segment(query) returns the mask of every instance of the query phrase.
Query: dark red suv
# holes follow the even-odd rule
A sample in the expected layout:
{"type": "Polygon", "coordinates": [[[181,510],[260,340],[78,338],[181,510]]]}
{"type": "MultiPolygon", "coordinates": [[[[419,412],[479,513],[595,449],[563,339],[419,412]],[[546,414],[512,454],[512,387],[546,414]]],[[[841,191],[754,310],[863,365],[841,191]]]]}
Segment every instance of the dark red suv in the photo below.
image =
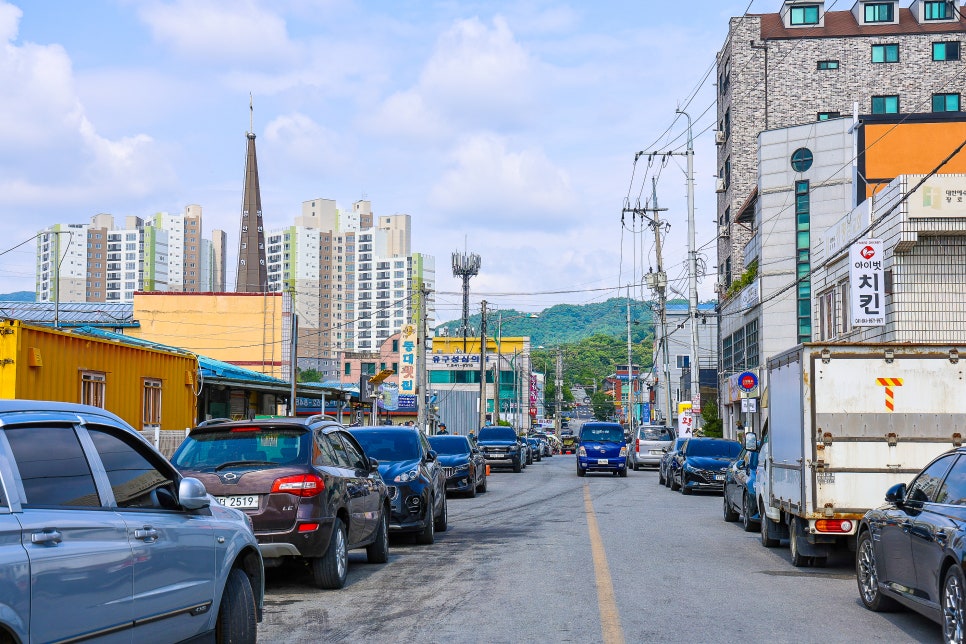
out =
{"type": "Polygon", "coordinates": [[[320,415],[305,418],[280,418],[240,421],[212,420],[195,427],[170,460],[181,473],[198,478],[223,505],[243,510],[251,519],[266,567],[278,565],[288,557],[303,558],[309,565],[316,585],[322,588],[342,588],[347,576],[348,550],[366,546],[369,563],[388,562],[389,499],[375,459],[369,459],[355,438],[332,418],[320,415]]]}

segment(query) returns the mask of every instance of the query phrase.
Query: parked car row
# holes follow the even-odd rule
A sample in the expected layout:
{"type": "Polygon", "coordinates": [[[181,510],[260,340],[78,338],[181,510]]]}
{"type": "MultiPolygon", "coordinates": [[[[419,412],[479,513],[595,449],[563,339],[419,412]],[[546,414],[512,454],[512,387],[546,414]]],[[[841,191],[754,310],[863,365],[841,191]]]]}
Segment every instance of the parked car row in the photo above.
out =
{"type": "Polygon", "coordinates": [[[739,442],[727,439],[707,437],[677,438],[672,446],[664,448],[665,452],[659,464],[659,483],[686,495],[696,491],[712,491],[719,492],[724,490],[728,470],[737,459],[742,448],[739,442]]]}
{"type": "Polygon", "coordinates": [[[515,473],[519,473],[529,465],[540,461],[545,457],[550,457],[554,454],[550,441],[539,433],[535,433],[527,436],[518,435],[511,426],[491,425],[481,428],[476,438],[476,443],[487,464],[494,468],[509,468],[515,473]]]}

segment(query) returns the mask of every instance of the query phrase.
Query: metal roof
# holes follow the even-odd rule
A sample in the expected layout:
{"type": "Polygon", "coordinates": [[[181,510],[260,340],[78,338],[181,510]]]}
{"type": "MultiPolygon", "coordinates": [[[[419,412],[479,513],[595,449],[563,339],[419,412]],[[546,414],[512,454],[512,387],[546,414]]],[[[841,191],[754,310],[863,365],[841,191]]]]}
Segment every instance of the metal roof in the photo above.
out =
{"type": "Polygon", "coordinates": [[[91,326],[118,328],[127,328],[140,326],[133,316],[133,303],[125,303],[61,302],[57,304],[52,302],[34,302],[0,301],[0,317],[20,320],[24,322],[45,325],[53,325],[55,320],[55,311],[59,326],[64,327],[91,326]]]}

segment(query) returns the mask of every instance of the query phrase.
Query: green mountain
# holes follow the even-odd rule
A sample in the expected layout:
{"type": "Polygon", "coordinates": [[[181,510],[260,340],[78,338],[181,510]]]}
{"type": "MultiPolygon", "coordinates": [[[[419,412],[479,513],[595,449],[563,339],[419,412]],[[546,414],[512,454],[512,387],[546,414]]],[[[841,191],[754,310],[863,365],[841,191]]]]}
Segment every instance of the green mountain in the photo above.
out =
{"type": "Polygon", "coordinates": [[[19,291],[6,294],[0,294],[0,301],[23,302],[34,302],[36,298],[35,292],[31,291],[19,291]]]}

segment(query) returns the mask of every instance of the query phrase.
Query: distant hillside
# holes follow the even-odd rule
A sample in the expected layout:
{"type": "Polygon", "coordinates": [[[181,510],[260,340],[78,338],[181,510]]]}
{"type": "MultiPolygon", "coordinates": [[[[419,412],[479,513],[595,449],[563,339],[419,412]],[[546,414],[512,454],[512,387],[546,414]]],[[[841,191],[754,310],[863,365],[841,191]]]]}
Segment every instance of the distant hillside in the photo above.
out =
{"type": "MultiPolygon", "coordinates": [[[[612,298],[604,302],[581,305],[560,304],[544,310],[536,318],[522,317],[525,313],[513,310],[503,310],[502,336],[530,336],[532,346],[553,346],[572,343],[597,335],[626,338],[627,332],[626,310],[627,300],[623,298],[612,298]]],[[[631,301],[632,337],[636,343],[653,334],[653,318],[650,302],[631,301]]],[[[437,330],[445,329],[449,335],[459,335],[460,320],[455,320],[436,326],[437,330]]],[[[494,337],[497,333],[498,313],[492,312],[488,316],[487,336],[494,337]]],[[[480,313],[470,317],[469,324],[477,334],[480,324],[480,313]]]]}
{"type": "Polygon", "coordinates": [[[31,291],[20,291],[6,294],[0,294],[0,301],[29,302],[34,302],[36,298],[35,292],[31,291]]]}

